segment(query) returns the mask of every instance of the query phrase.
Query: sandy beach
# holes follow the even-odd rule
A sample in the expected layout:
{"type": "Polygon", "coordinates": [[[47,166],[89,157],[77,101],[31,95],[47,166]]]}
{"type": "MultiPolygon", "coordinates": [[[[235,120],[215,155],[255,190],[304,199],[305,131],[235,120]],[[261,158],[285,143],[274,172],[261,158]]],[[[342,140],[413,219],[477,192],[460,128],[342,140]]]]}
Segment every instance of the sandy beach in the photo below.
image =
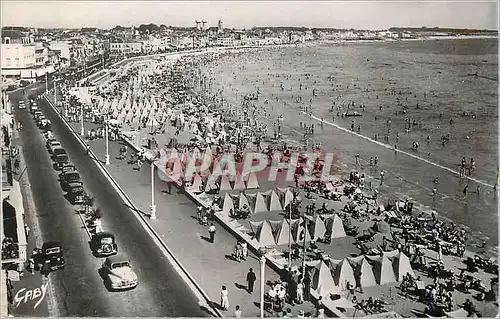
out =
{"type": "Polygon", "coordinates": [[[267,123],[272,136],[272,123],[280,116],[284,115],[283,138],[303,142],[303,125],[316,125],[315,135],[309,137],[309,144],[318,143],[338,153],[344,168],[353,167],[354,155],[361,150],[361,171],[377,179],[379,171],[368,168],[369,158],[377,156],[383,168],[390,176],[390,183],[379,188],[382,193],[408,197],[416,201],[424,211],[435,207],[441,216],[462,224],[469,229],[477,240],[486,240],[495,247],[497,239],[496,193],[493,189],[496,179],[496,106],[495,73],[496,60],[485,39],[439,41],[438,48],[434,42],[430,48],[418,49],[419,42],[393,43],[366,43],[320,46],[313,48],[264,49],[258,54],[242,54],[223,58],[203,68],[206,79],[206,89],[224,96],[224,107],[237,109],[244,95],[260,92],[259,101],[254,101],[258,114],[257,118],[267,123]],[[458,173],[461,156],[474,159],[476,168],[470,176],[461,179],[458,173]],[[468,44],[459,41],[481,41],[487,52],[471,55],[466,48],[468,44]],[[354,131],[370,140],[363,140],[329,125],[320,126],[322,119],[349,130],[354,120],[354,131]],[[463,198],[462,189],[468,184],[471,193],[480,185],[481,193],[463,198]],[[451,56],[462,59],[464,63],[456,68],[446,61],[451,56]],[[439,176],[438,196],[431,196],[435,176],[439,176]],[[343,112],[360,112],[363,117],[342,117],[343,112]],[[404,53],[411,49],[425,52],[418,55],[404,53]],[[443,145],[440,139],[450,133],[450,140],[443,145]],[[413,141],[420,144],[419,151],[411,150],[413,141]],[[376,140],[388,146],[384,148],[372,142],[376,140]],[[313,117],[306,116],[303,110],[312,111],[313,117]],[[411,156],[391,150],[395,147],[411,156]],[[481,220],[470,217],[480,214],[481,220]],[[391,58],[380,54],[387,51],[391,58]],[[326,67],[320,67],[323,62],[328,63],[326,67]],[[427,52],[434,50],[437,54],[427,52]]]}

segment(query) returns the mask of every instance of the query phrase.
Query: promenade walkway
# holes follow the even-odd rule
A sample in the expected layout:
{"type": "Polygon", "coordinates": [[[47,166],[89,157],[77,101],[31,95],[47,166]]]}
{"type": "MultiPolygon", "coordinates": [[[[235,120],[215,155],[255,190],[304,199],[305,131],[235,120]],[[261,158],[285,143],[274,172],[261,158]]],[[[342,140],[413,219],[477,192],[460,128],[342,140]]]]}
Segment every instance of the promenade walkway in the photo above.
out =
{"type": "MultiPolygon", "coordinates": [[[[167,185],[155,175],[155,203],[157,207],[157,219],[148,221],[187,270],[214,303],[220,304],[220,295],[222,284],[228,288],[230,307],[227,312],[222,312],[224,316],[232,316],[236,305],[240,305],[244,317],[256,317],[260,315],[259,305],[260,301],[259,289],[260,275],[260,264],[258,258],[250,252],[246,261],[240,262],[234,261],[231,256],[236,240],[231,233],[226,230],[220,225],[216,224],[217,231],[214,244],[209,242],[208,227],[200,225],[197,220],[197,208],[191,199],[174,187],[169,194],[167,185]],[[253,268],[257,278],[253,293],[249,294],[246,290],[246,275],[249,268],[253,268]]],[[[151,202],[151,172],[150,167],[146,162],[139,170],[136,163],[128,163],[131,151],[130,147],[126,159],[117,159],[122,144],[118,142],[109,142],[110,164],[105,167],[142,213],[149,214],[151,202]]],[[[103,163],[105,158],[105,141],[101,139],[87,142],[92,150],[103,163]]],[[[313,304],[307,303],[291,307],[295,317],[299,310],[314,313],[313,304]]],[[[280,276],[266,265],[265,277],[266,283],[277,281],[280,276]]],[[[70,123],[76,132],[80,132],[80,123],[70,123]]],[[[97,125],[85,122],[85,129],[97,128],[97,125]]],[[[266,291],[270,288],[266,284],[266,291]]]]}

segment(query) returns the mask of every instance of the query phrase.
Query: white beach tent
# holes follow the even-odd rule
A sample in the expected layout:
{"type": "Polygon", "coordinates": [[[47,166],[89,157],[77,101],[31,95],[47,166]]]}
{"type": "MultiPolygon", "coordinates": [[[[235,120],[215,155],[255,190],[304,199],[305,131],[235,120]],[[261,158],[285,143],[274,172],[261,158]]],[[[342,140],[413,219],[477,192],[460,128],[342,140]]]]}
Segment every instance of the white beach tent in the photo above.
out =
{"type": "Polygon", "coordinates": [[[275,242],[271,226],[270,225],[267,220],[262,220],[264,221],[256,222],[250,222],[250,225],[255,235],[255,239],[262,245],[266,247],[272,246],[276,246],[276,242],[275,242]]]}
{"type": "Polygon", "coordinates": [[[235,181],[233,185],[233,189],[236,190],[242,190],[246,189],[246,188],[245,184],[244,179],[240,172],[237,172],[237,177],[236,175],[235,181]]]}
{"type": "Polygon", "coordinates": [[[228,215],[231,209],[234,211],[234,204],[233,200],[229,194],[227,193],[226,192],[223,202],[222,213],[226,215],[228,215]]]}
{"type": "Polygon", "coordinates": [[[393,257],[392,264],[396,279],[399,282],[401,282],[406,274],[410,274],[413,278],[416,278],[408,257],[402,252],[398,252],[397,250],[395,251],[399,253],[398,254],[397,256],[393,257]]]}
{"type": "Polygon", "coordinates": [[[247,198],[245,194],[241,192],[238,196],[238,207],[239,209],[243,209],[245,206],[251,209],[251,207],[247,198]]]}
{"type": "Polygon", "coordinates": [[[279,197],[274,190],[269,190],[267,191],[262,193],[265,198],[266,203],[268,211],[282,211],[283,209],[280,202],[279,197]]]}
{"type": "Polygon", "coordinates": [[[194,175],[192,184],[190,188],[196,192],[201,191],[202,185],[203,187],[203,182],[201,176],[197,173],[194,174],[194,175]]]}
{"type": "Polygon", "coordinates": [[[253,172],[248,175],[248,177],[246,187],[248,189],[257,189],[260,187],[258,182],[256,174],[253,172]]]}
{"type": "Polygon", "coordinates": [[[294,227],[293,232],[295,240],[298,243],[303,243],[304,239],[304,237],[306,242],[310,242],[311,238],[310,234],[308,230],[304,228],[304,221],[301,217],[298,224],[294,225],[294,227]]]}
{"type": "Polygon", "coordinates": [[[331,294],[339,294],[339,287],[336,285],[331,273],[330,268],[326,265],[324,261],[319,261],[315,267],[316,268],[313,274],[311,283],[312,289],[316,291],[320,296],[327,297],[331,294]]]}
{"type": "Polygon", "coordinates": [[[286,188],[277,188],[280,198],[283,209],[286,209],[287,205],[293,201],[293,193],[288,187],[286,188]]]}
{"type": "Polygon", "coordinates": [[[377,283],[373,271],[372,267],[364,255],[356,257],[348,258],[351,263],[353,267],[354,273],[356,280],[356,285],[359,287],[368,287],[377,285],[377,283]]]}
{"type": "Polygon", "coordinates": [[[220,191],[230,191],[232,190],[231,185],[229,179],[230,178],[226,175],[222,175],[220,178],[220,191]]]}
{"type": "Polygon", "coordinates": [[[344,260],[332,260],[330,261],[336,265],[334,272],[333,277],[337,286],[343,291],[347,289],[347,282],[349,282],[352,286],[356,287],[356,280],[353,269],[347,258],[342,259],[344,260]]]}
{"type": "Polygon", "coordinates": [[[312,239],[316,241],[320,238],[324,238],[327,229],[326,228],[325,224],[318,214],[316,218],[308,223],[309,229],[312,235],[312,239]]]}
{"type": "Polygon", "coordinates": [[[325,224],[326,228],[331,234],[331,239],[337,238],[341,238],[346,237],[345,228],[344,230],[343,222],[337,214],[332,214],[328,215],[322,215],[325,220],[325,224]]]}
{"type": "Polygon", "coordinates": [[[218,190],[218,186],[217,186],[216,182],[212,176],[211,175],[206,179],[204,191],[205,193],[209,192],[213,190],[218,190]]]}
{"type": "Polygon", "coordinates": [[[292,232],[291,231],[290,223],[288,219],[284,219],[280,221],[279,221],[276,228],[275,233],[276,244],[279,245],[288,245],[290,240],[292,244],[296,244],[295,243],[292,232]]]}
{"type": "Polygon", "coordinates": [[[392,264],[385,253],[380,256],[367,256],[365,257],[375,262],[373,269],[374,274],[378,284],[381,285],[388,283],[396,282],[396,278],[393,269],[392,264]]]}
{"type": "Polygon", "coordinates": [[[253,213],[258,213],[267,212],[267,209],[266,204],[264,198],[260,192],[258,192],[254,194],[246,194],[246,196],[250,204],[253,213]]]}

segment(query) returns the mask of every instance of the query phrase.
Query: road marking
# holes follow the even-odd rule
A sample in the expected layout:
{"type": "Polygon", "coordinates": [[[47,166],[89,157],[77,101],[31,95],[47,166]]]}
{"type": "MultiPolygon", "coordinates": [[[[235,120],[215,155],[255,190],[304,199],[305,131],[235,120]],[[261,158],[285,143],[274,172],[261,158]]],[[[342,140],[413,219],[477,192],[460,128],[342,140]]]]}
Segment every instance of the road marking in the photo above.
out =
{"type": "MultiPolygon", "coordinates": [[[[153,228],[142,215],[139,210],[130,199],[125,192],[113,178],[100,161],[93,161],[100,171],[124,202],[129,204],[133,209],[130,209],[136,218],[150,237],[160,249],[173,267],[199,300],[199,305],[203,306],[207,309],[212,309],[215,314],[214,316],[223,317],[219,310],[210,305],[211,300],[201,287],[188,272],[161,238],[161,237],[153,228]]],[[[70,132],[74,135],[84,149],[87,147],[87,144],[82,140],[80,136],[59,113],[47,96],[44,94],[45,99],[70,132]]],[[[97,159],[96,155],[89,147],[88,154],[97,159]]]]}
{"type": "MultiPolygon", "coordinates": [[[[438,164],[426,159],[411,153],[398,149],[394,150],[394,148],[389,145],[383,143],[372,139],[368,137],[349,130],[345,128],[333,123],[326,120],[322,120],[324,123],[334,127],[347,133],[350,133],[373,143],[386,148],[406,155],[424,162],[426,163],[445,170],[454,174],[460,176],[460,173],[445,166],[438,164]]],[[[494,186],[485,182],[466,175],[465,174],[465,178],[466,178],[477,183],[485,186],[494,187],[494,186]]],[[[307,113],[303,111],[300,112],[320,122],[322,121],[321,119],[313,115],[307,113]]]]}

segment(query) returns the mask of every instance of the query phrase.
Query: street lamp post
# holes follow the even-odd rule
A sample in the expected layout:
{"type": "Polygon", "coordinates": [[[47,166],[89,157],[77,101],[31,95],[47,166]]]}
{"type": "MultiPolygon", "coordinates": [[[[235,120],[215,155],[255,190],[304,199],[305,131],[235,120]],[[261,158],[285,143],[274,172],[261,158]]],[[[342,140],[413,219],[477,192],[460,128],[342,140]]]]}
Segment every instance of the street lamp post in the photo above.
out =
{"type": "Polygon", "coordinates": [[[109,114],[107,114],[106,122],[105,139],[106,150],[105,161],[105,165],[110,165],[109,145],[109,114]]]}
{"type": "Polygon", "coordinates": [[[266,252],[266,248],[262,246],[258,249],[260,256],[260,307],[260,318],[264,318],[264,305],[265,285],[265,272],[266,256],[265,258],[266,252]]]}
{"type": "Polygon", "coordinates": [[[54,81],[54,104],[57,109],[57,83],[58,82],[54,81]]]}
{"type": "Polygon", "coordinates": [[[155,169],[154,160],[151,164],[151,198],[150,215],[150,219],[157,219],[156,212],[156,208],[154,196],[154,185],[155,177],[154,172],[155,174],[155,169]]]}
{"type": "Polygon", "coordinates": [[[84,136],[85,135],[84,126],[84,110],[83,103],[81,103],[81,133],[80,131],[81,136],[84,136]]]}

